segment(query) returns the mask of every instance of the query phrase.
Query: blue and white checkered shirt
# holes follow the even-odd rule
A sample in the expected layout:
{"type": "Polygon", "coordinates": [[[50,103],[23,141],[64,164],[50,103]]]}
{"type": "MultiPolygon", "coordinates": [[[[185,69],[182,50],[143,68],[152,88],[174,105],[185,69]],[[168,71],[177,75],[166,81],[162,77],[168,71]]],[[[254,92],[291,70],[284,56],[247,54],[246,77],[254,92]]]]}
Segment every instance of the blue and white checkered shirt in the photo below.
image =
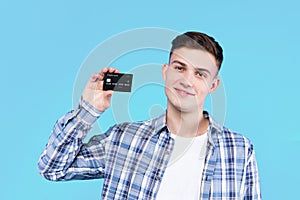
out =
{"type": "MultiPolygon", "coordinates": [[[[146,200],[151,200],[155,199],[174,146],[174,140],[170,135],[166,122],[166,115],[146,121],[113,125],[106,133],[92,137],[88,143],[84,145],[83,140],[94,123],[101,114],[87,102],[82,101],[78,108],[68,113],[58,120],[54,127],[48,143],[39,160],[38,167],[39,173],[47,179],[52,181],[104,178],[102,198],[111,200],[128,199],[133,200],[137,199],[146,200]]],[[[228,200],[239,199],[261,199],[258,171],[253,146],[248,139],[226,128],[219,125],[205,112],[205,117],[209,119],[209,126],[207,150],[200,190],[200,199],[228,200]]]]}

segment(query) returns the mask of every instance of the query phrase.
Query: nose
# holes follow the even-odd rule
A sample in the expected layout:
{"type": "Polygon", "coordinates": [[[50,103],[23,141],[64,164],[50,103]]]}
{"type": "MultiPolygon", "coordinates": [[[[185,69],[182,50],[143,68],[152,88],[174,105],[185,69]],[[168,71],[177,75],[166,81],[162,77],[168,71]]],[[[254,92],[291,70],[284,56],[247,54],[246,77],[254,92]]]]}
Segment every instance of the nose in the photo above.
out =
{"type": "Polygon", "coordinates": [[[180,84],[185,87],[185,88],[192,87],[195,81],[195,77],[193,72],[191,71],[186,71],[183,76],[182,80],[181,80],[180,84]]]}

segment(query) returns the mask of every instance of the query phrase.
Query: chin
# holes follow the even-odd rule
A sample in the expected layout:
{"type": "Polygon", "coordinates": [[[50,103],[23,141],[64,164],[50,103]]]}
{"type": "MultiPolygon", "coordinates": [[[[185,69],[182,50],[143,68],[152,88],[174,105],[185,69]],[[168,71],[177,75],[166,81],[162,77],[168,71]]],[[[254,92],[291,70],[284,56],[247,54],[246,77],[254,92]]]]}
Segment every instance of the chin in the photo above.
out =
{"type": "Polygon", "coordinates": [[[168,107],[169,107],[179,112],[187,113],[191,113],[196,111],[200,108],[199,105],[195,105],[196,102],[192,101],[190,101],[182,99],[180,101],[180,99],[174,92],[167,90],[165,90],[165,95],[166,93],[168,103],[168,107]]]}
{"type": "Polygon", "coordinates": [[[168,105],[169,103],[168,107],[179,112],[186,113],[191,113],[196,111],[198,107],[194,106],[185,106],[179,103],[180,102],[176,102],[174,103],[169,101],[168,105]]]}

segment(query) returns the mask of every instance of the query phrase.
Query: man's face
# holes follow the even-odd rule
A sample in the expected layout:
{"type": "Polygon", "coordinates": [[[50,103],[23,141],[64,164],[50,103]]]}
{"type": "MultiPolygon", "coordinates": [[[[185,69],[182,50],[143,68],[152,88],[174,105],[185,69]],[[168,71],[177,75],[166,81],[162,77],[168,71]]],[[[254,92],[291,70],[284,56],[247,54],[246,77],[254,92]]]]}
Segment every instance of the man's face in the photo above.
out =
{"type": "Polygon", "coordinates": [[[163,78],[165,81],[165,90],[168,100],[168,105],[182,112],[198,112],[203,110],[204,102],[207,94],[214,92],[218,86],[220,81],[217,77],[218,70],[214,56],[207,52],[202,50],[186,48],[187,47],[183,47],[174,50],[170,58],[170,63],[163,65],[162,70],[163,78]]]}

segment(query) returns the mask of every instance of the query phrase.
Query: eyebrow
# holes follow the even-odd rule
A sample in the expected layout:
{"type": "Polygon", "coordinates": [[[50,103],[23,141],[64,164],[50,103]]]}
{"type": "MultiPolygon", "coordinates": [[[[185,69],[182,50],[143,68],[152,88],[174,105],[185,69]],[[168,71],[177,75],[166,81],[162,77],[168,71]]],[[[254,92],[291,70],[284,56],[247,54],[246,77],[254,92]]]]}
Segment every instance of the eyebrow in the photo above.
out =
{"type": "MultiPolygon", "coordinates": [[[[198,71],[204,71],[211,75],[211,72],[208,70],[204,68],[196,67],[192,67],[194,68],[198,71]]],[[[176,60],[174,60],[174,62],[173,60],[171,64],[176,63],[181,65],[185,67],[187,67],[187,64],[184,63],[180,61],[176,60]]]]}

